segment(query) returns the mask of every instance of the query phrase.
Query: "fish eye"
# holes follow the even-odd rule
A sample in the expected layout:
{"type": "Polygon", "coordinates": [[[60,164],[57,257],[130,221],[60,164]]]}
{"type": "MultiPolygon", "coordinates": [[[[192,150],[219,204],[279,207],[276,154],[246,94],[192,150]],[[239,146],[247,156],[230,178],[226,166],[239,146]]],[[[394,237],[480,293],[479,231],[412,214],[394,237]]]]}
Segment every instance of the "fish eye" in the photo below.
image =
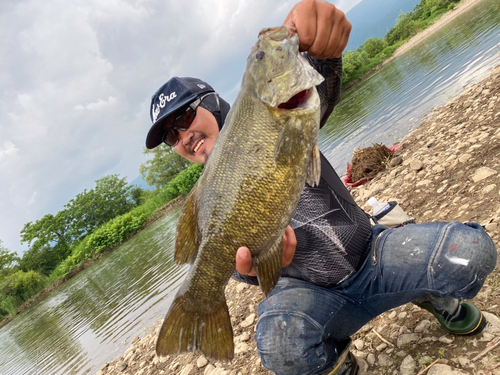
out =
{"type": "Polygon", "coordinates": [[[256,55],[256,59],[260,60],[264,59],[265,55],[266,54],[262,51],[259,51],[256,55]]]}

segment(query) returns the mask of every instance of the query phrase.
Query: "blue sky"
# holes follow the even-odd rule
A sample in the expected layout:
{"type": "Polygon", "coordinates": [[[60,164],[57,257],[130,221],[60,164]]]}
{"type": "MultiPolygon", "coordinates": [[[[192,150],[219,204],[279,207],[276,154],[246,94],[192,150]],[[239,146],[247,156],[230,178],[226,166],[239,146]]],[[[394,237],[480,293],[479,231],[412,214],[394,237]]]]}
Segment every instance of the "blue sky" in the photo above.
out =
{"type": "MultiPolygon", "coordinates": [[[[151,95],[171,76],[196,76],[207,81],[230,102],[235,98],[243,72],[247,55],[261,28],[280,25],[296,1],[274,0],[189,0],[185,1],[145,0],[87,0],[65,1],[3,0],[0,4],[0,145],[0,238],[8,249],[20,253],[27,248],[20,244],[19,234],[25,223],[37,220],[49,213],[57,213],[67,202],[85,189],[93,188],[95,180],[110,174],[118,174],[131,182],[139,175],[138,168],[146,159],[142,153],[147,132],[150,126],[149,103],[151,95]]],[[[346,12],[360,1],[332,1],[346,12]]]]}

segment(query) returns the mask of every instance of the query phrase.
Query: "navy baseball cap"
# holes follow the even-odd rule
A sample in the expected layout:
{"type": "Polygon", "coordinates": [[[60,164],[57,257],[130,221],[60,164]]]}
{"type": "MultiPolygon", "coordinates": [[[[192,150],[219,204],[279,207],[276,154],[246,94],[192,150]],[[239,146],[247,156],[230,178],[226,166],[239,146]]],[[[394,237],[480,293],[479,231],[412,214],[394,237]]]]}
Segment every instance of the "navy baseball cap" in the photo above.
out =
{"type": "Polygon", "coordinates": [[[200,79],[188,77],[173,77],[168,81],[152,96],[150,112],[151,120],[153,124],[148,133],[146,140],[146,148],[151,149],[161,144],[164,131],[163,126],[163,122],[168,116],[184,106],[186,106],[201,96],[206,93],[215,92],[215,90],[208,84],[200,79]]]}

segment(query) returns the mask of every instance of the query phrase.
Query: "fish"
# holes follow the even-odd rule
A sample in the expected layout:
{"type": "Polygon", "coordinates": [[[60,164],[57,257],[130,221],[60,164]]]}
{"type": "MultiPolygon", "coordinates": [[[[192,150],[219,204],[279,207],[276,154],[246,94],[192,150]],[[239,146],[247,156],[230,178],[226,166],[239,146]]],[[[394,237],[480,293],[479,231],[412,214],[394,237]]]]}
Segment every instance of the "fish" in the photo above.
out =
{"type": "Polygon", "coordinates": [[[203,172],[186,199],[177,223],[174,258],[176,263],[191,265],[165,317],[156,341],[156,353],[161,356],[199,350],[207,357],[216,360],[230,360],[234,354],[233,332],[224,290],[235,270],[236,250],[244,245],[250,249],[259,284],[266,296],[274,288],[280,276],[282,265],[282,241],[285,230],[293,215],[306,182],[313,186],[319,183],[321,168],[320,153],[317,143],[320,119],[320,102],[316,88],[324,79],[299,52],[299,38],[295,28],[287,26],[262,29],[250,52],[238,95],[226,118],[225,123],[205,164],[203,172]]]}

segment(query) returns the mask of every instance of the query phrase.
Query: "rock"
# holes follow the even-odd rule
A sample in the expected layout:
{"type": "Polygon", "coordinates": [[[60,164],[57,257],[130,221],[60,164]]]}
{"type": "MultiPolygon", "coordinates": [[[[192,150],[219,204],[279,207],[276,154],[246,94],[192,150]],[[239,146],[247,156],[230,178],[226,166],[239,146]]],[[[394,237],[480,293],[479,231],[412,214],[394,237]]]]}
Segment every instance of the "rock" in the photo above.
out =
{"type": "Polygon", "coordinates": [[[248,288],[249,286],[249,284],[243,283],[238,283],[237,287],[236,285],[236,290],[240,293],[244,290],[248,288]]]}
{"type": "Polygon", "coordinates": [[[252,314],[249,315],[245,320],[240,323],[240,325],[242,328],[246,328],[253,324],[255,320],[256,316],[253,312],[252,314]]]}
{"type": "Polygon", "coordinates": [[[469,154],[465,153],[466,154],[462,154],[458,159],[458,160],[460,163],[464,163],[468,161],[472,156],[473,155],[469,154]]]}
{"type": "Polygon", "coordinates": [[[486,167],[481,167],[476,171],[472,177],[472,180],[476,183],[493,175],[497,174],[498,173],[494,170],[490,168],[486,167]]]}
{"type": "Polygon", "coordinates": [[[428,370],[427,375],[467,375],[469,374],[458,369],[454,369],[447,365],[441,364],[435,364],[428,370]]]}
{"type": "Polygon", "coordinates": [[[425,319],[426,320],[423,320],[415,327],[414,332],[417,333],[422,333],[424,332],[430,327],[431,323],[429,320],[425,319]]]}
{"type": "Polygon", "coordinates": [[[367,357],[367,361],[370,366],[373,366],[375,363],[376,359],[374,354],[373,353],[369,353],[367,357]]]}
{"type": "Polygon", "coordinates": [[[410,169],[414,171],[420,171],[424,167],[423,163],[419,160],[413,159],[410,164],[410,169]]]}
{"type": "Polygon", "coordinates": [[[455,339],[455,337],[453,336],[444,335],[439,338],[439,341],[442,342],[446,344],[452,344],[455,339]]]}
{"type": "Polygon", "coordinates": [[[488,333],[495,335],[499,333],[500,333],[500,319],[495,315],[488,312],[483,311],[483,315],[486,319],[487,320],[487,324],[483,331],[483,332],[488,333]]]}
{"type": "Polygon", "coordinates": [[[385,354],[380,354],[378,358],[378,364],[383,367],[387,367],[392,365],[393,363],[393,361],[391,357],[385,354]]]}
{"type": "Polygon", "coordinates": [[[495,184],[491,184],[482,189],[482,193],[484,194],[488,194],[496,191],[497,185],[495,184]]]}
{"type": "Polygon", "coordinates": [[[421,338],[421,335],[417,333],[406,333],[408,334],[403,334],[398,337],[397,342],[397,346],[398,348],[403,346],[409,344],[416,342],[421,338]]]}
{"type": "Polygon", "coordinates": [[[204,374],[205,375],[207,375],[211,373],[215,368],[216,367],[211,364],[209,364],[205,367],[204,374]]]}
{"type": "Polygon", "coordinates": [[[115,366],[115,369],[121,372],[122,372],[128,367],[127,363],[126,363],[122,361],[118,361],[115,366]]]}
{"type": "Polygon", "coordinates": [[[243,332],[241,335],[236,338],[237,340],[241,342],[245,342],[249,340],[250,338],[250,334],[247,332],[243,332]]]}
{"type": "Polygon", "coordinates": [[[198,368],[201,368],[205,367],[208,363],[208,361],[204,356],[200,356],[197,360],[196,364],[198,368]]]}
{"type": "Polygon", "coordinates": [[[403,360],[400,367],[400,374],[403,375],[413,375],[416,367],[415,361],[411,355],[407,355],[403,360]]]}
{"type": "Polygon", "coordinates": [[[354,346],[355,346],[357,350],[362,350],[364,348],[364,344],[365,344],[363,340],[359,339],[358,339],[354,341],[354,346]]]}
{"type": "Polygon", "coordinates": [[[397,156],[393,158],[392,158],[389,164],[391,168],[392,167],[395,167],[401,164],[402,164],[403,160],[402,156],[397,156]]]}
{"type": "Polygon", "coordinates": [[[192,364],[187,364],[180,373],[180,375],[190,375],[192,370],[194,369],[194,365],[192,364]]]}
{"type": "Polygon", "coordinates": [[[235,354],[239,354],[240,353],[245,352],[249,349],[249,345],[248,344],[244,342],[239,342],[241,343],[236,344],[234,351],[235,354]]]}

